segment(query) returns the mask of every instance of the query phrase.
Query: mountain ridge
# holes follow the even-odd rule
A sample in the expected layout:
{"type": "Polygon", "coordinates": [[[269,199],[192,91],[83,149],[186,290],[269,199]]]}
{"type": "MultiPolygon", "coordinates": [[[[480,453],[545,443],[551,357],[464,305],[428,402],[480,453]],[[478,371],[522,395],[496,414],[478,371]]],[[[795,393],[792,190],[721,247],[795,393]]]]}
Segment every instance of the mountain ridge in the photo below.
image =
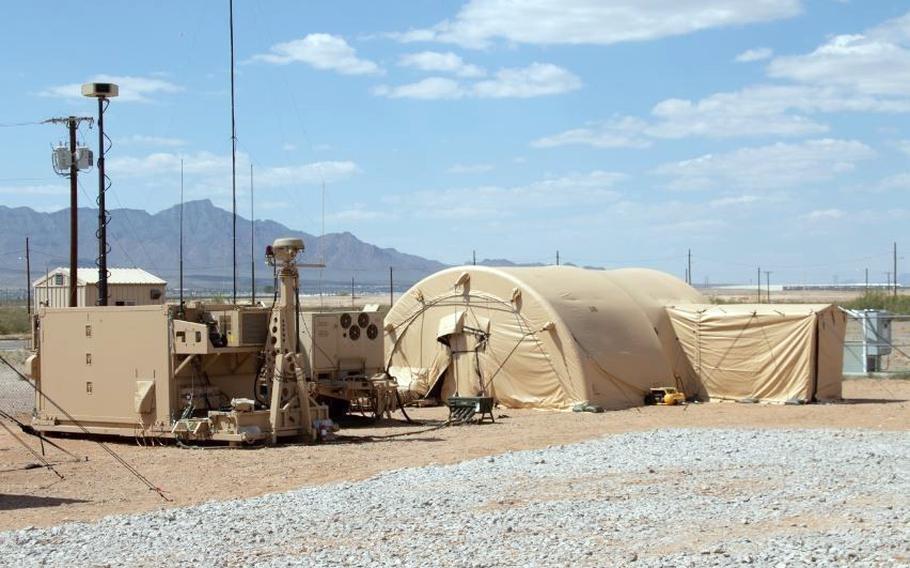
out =
{"type": "MultiPolygon", "coordinates": [[[[300,263],[315,264],[324,260],[326,267],[318,274],[303,270],[301,281],[343,284],[349,289],[352,276],[358,285],[388,285],[390,266],[394,268],[397,289],[408,285],[447,266],[438,261],[367,243],[348,231],[317,236],[291,228],[270,219],[257,219],[255,223],[256,255],[264,255],[264,247],[278,237],[297,237],[303,239],[306,247],[300,258],[300,263]]],[[[30,239],[33,280],[46,270],[69,265],[69,209],[42,213],[29,207],[11,207],[0,205],[0,250],[3,260],[0,270],[0,286],[22,288],[25,282],[24,243],[26,235],[30,239]]],[[[110,210],[108,266],[134,266],[143,268],[167,280],[171,286],[176,286],[178,277],[179,223],[180,204],[152,213],[139,209],[123,208],[110,210]]],[[[184,202],[184,266],[186,286],[200,288],[231,286],[231,213],[214,205],[209,199],[184,202]]],[[[98,210],[81,206],[78,210],[79,236],[79,266],[94,266],[97,255],[96,231],[98,210]]],[[[238,215],[237,248],[238,288],[249,290],[250,284],[250,220],[238,215]]],[[[262,257],[257,259],[257,288],[270,284],[271,274],[262,257]]]]}

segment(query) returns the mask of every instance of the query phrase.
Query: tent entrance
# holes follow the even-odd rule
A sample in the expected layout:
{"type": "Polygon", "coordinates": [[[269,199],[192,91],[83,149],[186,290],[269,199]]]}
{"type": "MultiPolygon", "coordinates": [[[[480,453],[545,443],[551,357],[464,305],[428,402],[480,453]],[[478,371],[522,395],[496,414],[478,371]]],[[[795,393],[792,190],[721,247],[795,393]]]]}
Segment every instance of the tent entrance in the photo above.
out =
{"type": "Polygon", "coordinates": [[[459,310],[440,321],[436,339],[445,351],[445,364],[437,366],[440,371],[429,392],[437,392],[442,400],[454,395],[471,396],[488,393],[482,370],[481,355],[486,349],[489,338],[490,321],[485,318],[477,318],[473,325],[465,323],[465,311],[459,310]]]}

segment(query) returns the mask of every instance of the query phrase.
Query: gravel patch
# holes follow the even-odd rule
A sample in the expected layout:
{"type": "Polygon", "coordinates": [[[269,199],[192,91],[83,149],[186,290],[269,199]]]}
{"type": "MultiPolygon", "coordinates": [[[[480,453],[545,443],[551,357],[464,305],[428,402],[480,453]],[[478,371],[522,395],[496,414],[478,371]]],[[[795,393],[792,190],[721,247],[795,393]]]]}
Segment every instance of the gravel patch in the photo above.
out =
{"type": "Polygon", "coordinates": [[[454,464],[390,471],[364,481],[307,488],[245,500],[214,502],[192,507],[57,526],[0,533],[0,559],[12,566],[198,565],[255,566],[724,566],[737,565],[780,566],[910,566],[910,434],[903,432],[808,430],[664,430],[617,435],[572,445],[506,454],[454,464]]]}

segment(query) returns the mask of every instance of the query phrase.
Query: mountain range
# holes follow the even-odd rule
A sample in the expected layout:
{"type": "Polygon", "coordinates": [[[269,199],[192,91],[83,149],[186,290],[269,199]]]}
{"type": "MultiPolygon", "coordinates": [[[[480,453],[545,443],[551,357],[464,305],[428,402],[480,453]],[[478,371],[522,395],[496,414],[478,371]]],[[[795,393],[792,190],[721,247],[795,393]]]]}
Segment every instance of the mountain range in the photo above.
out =
{"type": "MultiPolygon", "coordinates": [[[[302,269],[301,278],[304,287],[320,282],[329,291],[350,289],[352,276],[358,287],[388,288],[390,266],[394,268],[395,289],[404,289],[420,279],[447,266],[440,262],[363,242],[349,232],[327,234],[321,237],[294,230],[272,220],[256,220],[255,227],[257,289],[271,284],[271,269],[264,264],[264,247],[278,237],[301,237],[307,246],[299,262],[315,264],[324,262],[325,269],[302,269]]],[[[23,288],[26,281],[24,256],[25,238],[29,236],[32,279],[58,266],[69,266],[69,209],[44,214],[27,207],[0,207],[0,288],[23,288]]],[[[178,286],[180,207],[178,205],[153,214],[137,209],[110,209],[108,266],[113,267],[140,267],[167,280],[172,288],[178,286]]],[[[231,255],[231,213],[214,205],[209,199],[184,203],[184,280],[186,288],[230,291],[232,270],[231,255]]],[[[94,266],[97,255],[97,209],[79,208],[78,213],[79,239],[79,267],[94,266]]],[[[237,216],[237,243],[238,289],[250,290],[250,220],[237,216]]]]}

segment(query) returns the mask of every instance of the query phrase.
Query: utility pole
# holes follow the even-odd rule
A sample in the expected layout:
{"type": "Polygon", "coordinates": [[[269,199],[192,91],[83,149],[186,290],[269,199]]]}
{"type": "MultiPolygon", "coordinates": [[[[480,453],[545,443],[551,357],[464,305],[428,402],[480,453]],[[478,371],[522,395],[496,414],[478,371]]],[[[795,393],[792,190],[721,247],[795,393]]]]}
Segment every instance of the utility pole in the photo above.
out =
{"type": "Polygon", "coordinates": [[[770,287],[770,275],[773,271],[765,271],[766,281],[766,287],[767,303],[771,304],[770,287]]]}
{"type": "Polygon", "coordinates": [[[758,299],[758,303],[760,304],[762,303],[761,286],[761,274],[762,272],[760,266],[758,268],[757,285],[758,299]]]}
{"type": "MultiPolygon", "coordinates": [[[[78,243],[78,172],[80,168],[79,155],[77,151],[76,140],[77,129],[81,122],[86,121],[91,124],[93,119],[89,117],[68,116],[59,118],[52,118],[44,122],[55,124],[65,124],[68,130],[69,145],[68,154],[60,160],[56,155],[54,163],[55,170],[62,175],[68,175],[70,182],[70,244],[68,290],[68,307],[77,307],[77,285],[78,243]]],[[[90,161],[82,165],[87,168],[91,165],[90,161]]]]}
{"type": "Polygon", "coordinates": [[[476,266],[476,250],[472,250],[472,265],[476,266]]]}
{"type": "Polygon", "coordinates": [[[869,269],[865,267],[865,280],[864,293],[868,294],[869,290],[869,269]]]}
{"type": "Polygon", "coordinates": [[[254,203],[254,192],[253,169],[253,165],[251,162],[250,167],[250,195],[251,217],[251,241],[250,245],[251,249],[251,279],[252,283],[251,290],[251,305],[256,305],[256,282],[255,267],[256,263],[255,252],[255,226],[254,203]]]}
{"type": "Polygon", "coordinates": [[[898,280],[897,257],[897,245],[896,240],[893,244],[893,272],[894,276],[893,281],[893,296],[896,298],[898,294],[898,280]]]}
{"type": "Polygon", "coordinates": [[[692,267],[692,258],[691,249],[688,249],[688,253],[687,258],[688,258],[687,269],[687,276],[688,280],[687,283],[691,285],[693,280],[692,267]]]}
{"type": "Polygon", "coordinates": [[[560,257],[559,250],[556,250],[556,265],[559,266],[560,264],[560,257]]]}
{"type": "Polygon", "coordinates": [[[390,304],[390,308],[394,303],[394,287],[393,272],[393,268],[391,265],[389,268],[389,284],[390,304]]]}
{"type": "Polygon", "coordinates": [[[352,274],[351,283],[351,305],[353,309],[355,306],[355,282],[354,277],[352,274]]]}
{"type": "Polygon", "coordinates": [[[26,237],[25,242],[25,256],[26,264],[27,286],[26,288],[27,292],[27,312],[29,316],[31,316],[32,310],[31,283],[30,262],[30,258],[29,237],[26,237]]]}

